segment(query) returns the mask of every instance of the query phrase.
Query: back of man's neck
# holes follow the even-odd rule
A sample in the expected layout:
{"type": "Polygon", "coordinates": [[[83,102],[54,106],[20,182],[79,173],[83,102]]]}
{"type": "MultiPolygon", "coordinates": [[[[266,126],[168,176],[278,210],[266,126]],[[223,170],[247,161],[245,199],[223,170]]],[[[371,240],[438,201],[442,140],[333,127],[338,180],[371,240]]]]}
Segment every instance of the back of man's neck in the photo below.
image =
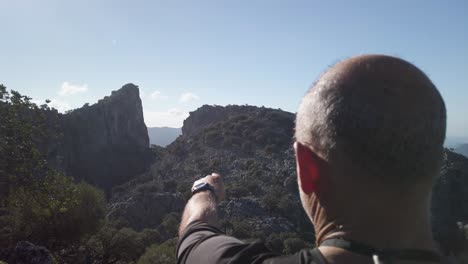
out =
{"type": "MultiPolygon", "coordinates": [[[[401,250],[416,249],[437,252],[437,249],[433,240],[429,223],[423,219],[419,220],[419,226],[416,221],[409,220],[403,225],[396,219],[395,224],[363,222],[361,226],[343,225],[338,227],[338,230],[330,230],[321,238],[322,242],[329,238],[340,238],[351,241],[354,241],[367,246],[381,250],[401,250]]],[[[333,247],[318,245],[320,250],[327,260],[329,264],[350,263],[374,263],[370,257],[357,254],[351,251],[333,247]]],[[[410,261],[402,260],[397,260],[392,263],[404,264],[409,263],[414,264],[423,263],[427,264],[427,262],[410,261]]]]}
{"type": "MultiPolygon", "coordinates": [[[[327,238],[334,237],[341,237],[359,242],[383,249],[392,249],[413,248],[429,250],[435,250],[435,245],[433,240],[428,210],[421,208],[412,209],[394,207],[385,209],[371,209],[359,208],[353,213],[348,211],[343,214],[345,217],[328,221],[324,219],[314,219],[314,223],[322,223],[322,225],[316,226],[317,242],[319,243],[327,238]]],[[[315,216],[327,216],[327,213],[319,214],[315,216]]]]}
{"type": "MultiPolygon", "coordinates": [[[[360,255],[343,249],[332,247],[319,247],[320,251],[326,260],[328,264],[342,264],[349,263],[370,264],[375,264],[372,258],[368,256],[360,255]]],[[[412,260],[398,259],[394,259],[392,263],[397,264],[430,264],[437,263],[439,262],[416,261],[412,260]]]]}

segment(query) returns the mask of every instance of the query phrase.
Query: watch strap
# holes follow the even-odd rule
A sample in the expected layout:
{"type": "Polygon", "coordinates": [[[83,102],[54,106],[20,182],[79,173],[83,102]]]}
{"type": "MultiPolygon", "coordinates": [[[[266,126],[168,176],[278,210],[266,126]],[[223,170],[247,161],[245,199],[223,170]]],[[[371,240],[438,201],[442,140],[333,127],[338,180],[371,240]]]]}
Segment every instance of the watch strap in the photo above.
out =
{"type": "Polygon", "coordinates": [[[206,182],[202,182],[198,184],[197,185],[192,187],[192,195],[193,195],[200,192],[205,191],[210,191],[214,196],[216,199],[216,195],[215,190],[213,186],[206,182]]]}

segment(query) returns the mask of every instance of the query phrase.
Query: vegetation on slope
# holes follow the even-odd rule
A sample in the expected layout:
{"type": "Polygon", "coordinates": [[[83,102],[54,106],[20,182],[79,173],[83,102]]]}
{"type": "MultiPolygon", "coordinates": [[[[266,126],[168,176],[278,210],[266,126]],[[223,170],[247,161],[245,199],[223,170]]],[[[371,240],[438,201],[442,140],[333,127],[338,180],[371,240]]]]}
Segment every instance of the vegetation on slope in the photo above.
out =
{"type": "MultiPolygon", "coordinates": [[[[80,182],[52,169],[45,156],[52,154],[42,142],[52,142],[60,139],[61,135],[54,127],[58,113],[46,105],[38,106],[32,103],[29,98],[13,91],[8,92],[4,86],[0,86],[0,227],[0,247],[8,249],[0,252],[0,260],[7,260],[17,241],[26,240],[49,248],[58,263],[174,263],[177,227],[184,204],[190,197],[190,187],[194,180],[214,171],[219,172],[224,176],[228,198],[221,204],[219,213],[221,227],[226,233],[245,240],[263,239],[278,253],[291,254],[305,247],[312,247],[314,242],[313,229],[301,207],[297,191],[294,156],[291,148],[295,115],[284,111],[250,106],[202,107],[205,114],[220,110],[200,126],[196,128],[197,120],[190,121],[189,135],[184,135],[165,148],[155,146],[151,148],[154,162],[150,170],[113,189],[108,204],[100,190],[84,182],[80,182]]],[[[467,200],[468,188],[468,160],[459,155],[447,152],[447,159],[434,190],[433,217],[436,238],[446,252],[466,252],[468,228],[467,200]]]]}
{"type": "MultiPolygon", "coordinates": [[[[47,123],[47,114],[53,115],[57,112],[49,109],[45,103],[39,107],[30,101],[31,99],[14,91],[8,92],[5,86],[0,85],[0,185],[1,189],[0,196],[0,248],[13,248],[18,241],[25,240],[47,246],[51,249],[60,248],[71,243],[78,242],[84,236],[97,230],[104,215],[105,201],[103,193],[94,187],[84,182],[79,183],[59,172],[50,168],[45,158],[44,149],[39,148],[39,142],[43,142],[42,137],[55,138],[61,136],[54,133],[53,125],[47,123]]],[[[0,256],[2,259],[9,256],[0,256]]]]}

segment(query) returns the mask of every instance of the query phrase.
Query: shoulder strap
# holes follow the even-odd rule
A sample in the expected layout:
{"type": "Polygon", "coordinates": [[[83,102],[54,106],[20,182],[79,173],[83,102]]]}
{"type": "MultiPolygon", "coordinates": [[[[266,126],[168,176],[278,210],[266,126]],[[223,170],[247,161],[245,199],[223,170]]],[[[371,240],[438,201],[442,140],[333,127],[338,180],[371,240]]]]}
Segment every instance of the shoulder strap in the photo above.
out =
{"type": "Polygon", "coordinates": [[[401,259],[414,261],[437,262],[441,261],[440,255],[435,252],[426,250],[414,249],[388,250],[381,250],[355,241],[347,240],[340,238],[331,238],[333,239],[328,239],[322,242],[319,246],[326,246],[335,247],[354,252],[354,253],[375,258],[377,255],[377,259],[381,259],[383,263],[389,262],[393,259],[401,259]]]}

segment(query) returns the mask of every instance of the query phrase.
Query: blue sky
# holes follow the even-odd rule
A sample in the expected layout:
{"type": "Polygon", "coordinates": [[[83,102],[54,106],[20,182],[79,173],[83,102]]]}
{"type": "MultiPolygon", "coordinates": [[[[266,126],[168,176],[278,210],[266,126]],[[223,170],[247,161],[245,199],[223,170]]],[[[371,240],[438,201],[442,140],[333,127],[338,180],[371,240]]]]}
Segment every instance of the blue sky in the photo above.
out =
{"type": "Polygon", "coordinates": [[[354,55],[369,53],[382,53],[401,57],[415,64],[425,71],[442,93],[448,107],[448,135],[454,137],[468,137],[468,1],[255,1],[176,1],[78,1],[46,0],[40,1],[0,0],[0,83],[30,96],[37,100],[51,99],[56,107],[62,110],[79,107],[88,102],[93,103],[130,81],[141,88],[146,122],[148,126],[180,126],[189,112],[204,104],[248,104],[278,108],[292,112],[296,111],[301,97],[323,70],[338,61],[354,55]]]}

